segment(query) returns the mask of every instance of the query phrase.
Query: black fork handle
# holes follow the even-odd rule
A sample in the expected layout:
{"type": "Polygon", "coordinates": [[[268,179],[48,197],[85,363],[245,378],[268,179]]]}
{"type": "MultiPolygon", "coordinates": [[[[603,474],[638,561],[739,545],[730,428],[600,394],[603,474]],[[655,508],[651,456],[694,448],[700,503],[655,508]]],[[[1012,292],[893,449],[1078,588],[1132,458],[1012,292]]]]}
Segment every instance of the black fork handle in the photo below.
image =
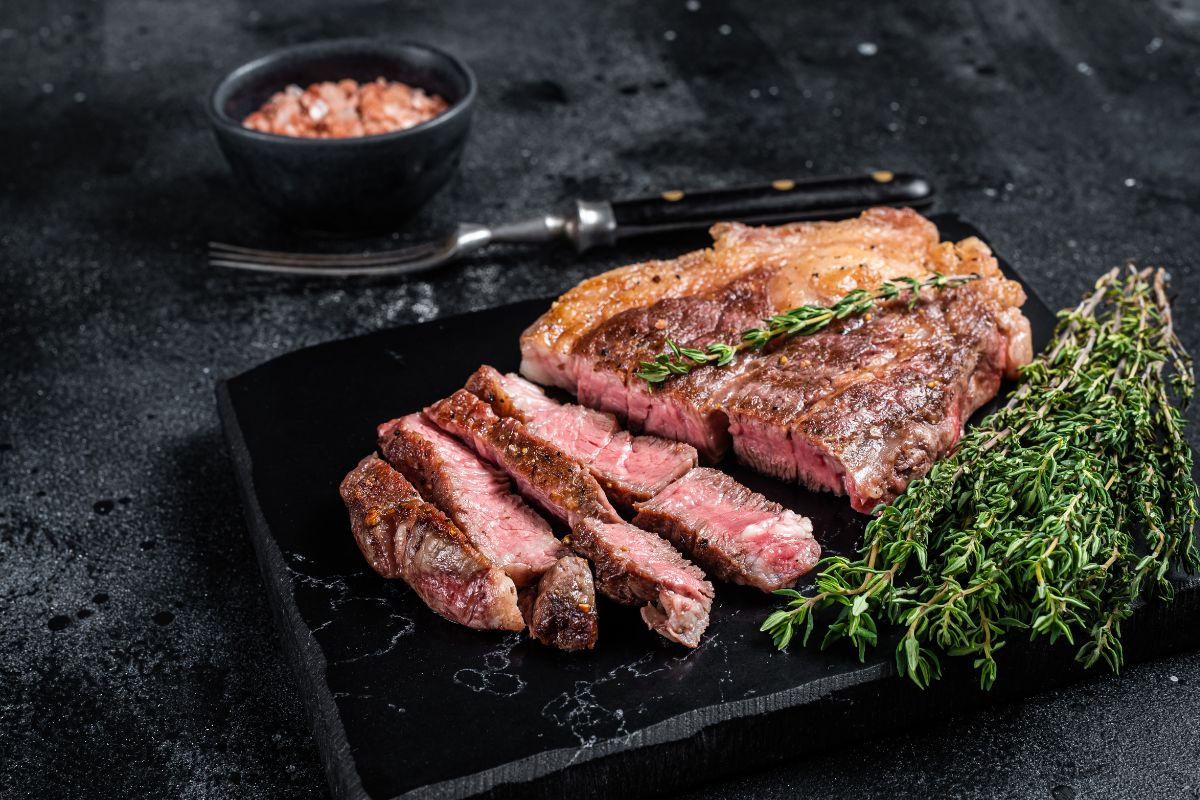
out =
{"type": "Polygon", "coordinates": [[[779,179],[767,184],[711,191],[687,192],[676,190],[665,191],[656,196],[611,202],[614,223],[613,238],[618,239],[665,232],[706,227],[719,221],[734,221],[763,224],[852,215],[872,206],[905,206],[921,208],[933,203],[934,191],[929,181],[914,174],[877,171],[863,176],[795,179],[779,179]]]}

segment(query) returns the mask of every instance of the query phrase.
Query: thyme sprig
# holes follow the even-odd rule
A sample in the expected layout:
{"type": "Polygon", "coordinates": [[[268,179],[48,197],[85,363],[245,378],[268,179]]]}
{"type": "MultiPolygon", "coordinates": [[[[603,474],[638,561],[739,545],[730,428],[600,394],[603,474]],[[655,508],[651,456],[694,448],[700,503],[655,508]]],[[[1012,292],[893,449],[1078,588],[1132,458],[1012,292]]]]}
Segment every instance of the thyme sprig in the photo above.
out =
{"type": "Polygon", "coordinates": [[[1023,369],[1020,384],[1007,404],[964,435],[952,456],[937,464],[867,525],[861,558],[829,557],[822,561],[813,595],[783,589],[790,602],[761,625],[783,649],[798,635],[807,643],[823,609],[837,609],[834,618],[824,617],[823,647],[846,638],[863,657],[884,623],[899,626],[896,668],[922,687],[940,676],[942,657],[970,656],[986,689],[997,679],[996,655],[1014,631],[1077,645],[1077,659],[1089,667],[1101,660],[1117,671],[1122,663],[1121,626],[1139,595],[1172,599],[1171,568],[1200,569],[1194,532],[1199,505],[1182,413],[1195,391],[1191,360],[1174,332],[1162,270],[1109,271],[1077,308],[1062,313],[1051,348],[1023,369]]]}
{"type": "Polygon", "coordinates": [[[702,348],[685,347],[670,338],[665,341],[667,352],[661,353],[652,361],[643,361],[635,375],[653,386],[675,375],[686,375],[696,368],[710,365],[720,367],[728,364],[741,352],[748,349],[760,350],[776,339],[798,335],[809,335],[827,327],[831,322],[867,312],[878,303],[894,301],[908,294],[907,304],[910,309],[916,306],[922,290],[954,287],[980,278],[978,274],[947,276],[936,272],[924,280],[911,277],[903,277],[884,282],[874,291],[861,288],[851,291],[831,306],[806,305],[786,310],[765,320],[765,327],[744,330],[738,343],[713,342],[702,348]]]}

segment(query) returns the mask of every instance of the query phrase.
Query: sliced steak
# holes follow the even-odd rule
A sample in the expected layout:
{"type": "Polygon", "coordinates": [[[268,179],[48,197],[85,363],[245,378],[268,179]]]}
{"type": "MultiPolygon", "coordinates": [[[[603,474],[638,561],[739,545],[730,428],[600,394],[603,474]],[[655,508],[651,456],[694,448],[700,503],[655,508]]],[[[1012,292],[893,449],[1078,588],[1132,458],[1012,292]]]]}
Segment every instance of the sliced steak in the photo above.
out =
{"type": "Polygon", "coordinates": [[[641,616],[648,626],[665,637],[689,647],[696,647],[709,622],[713,589],[701,570],[686,559],[664,539],[623,522],[603,522],[588,518],[574,528],[568,542],[575,551],[591,560],[595,566],[597,586],[603,594],[618,602],[631,605],[642,605],[641,616]]]}
{"type": "Polygon", "coordinates": [[[680,266],[679,289],[658,268],[645,265],[613,271],[611,289],[643,276],[651,285],[633,284],[634,299],[609,302],[597,300],[610,279],[600,275],[567,293],[523,337],[523,364],[536,362],[562,385],[564,375],[582,404],[617,413],[632,430],[655,433],[692,444],[708,462],[718,460],[732,445],[740,460],[767,474],[847,494],[857,510],[869,511],[893,498],[953,446],[969,413],[996,393],[1001,374],[1011,375],[1031,357],[1028,320],[1019,312],[1025,296],[1019,285],[1004,278],[989,248],[977,239],[941,243],[934,225],[911,210],[872,209],[853,220],[759,228],[717,225],[713,250],[680,266]],[[640,364],[665,351],[667,339],[701,349],[714,341],[732,341],[760,319],[802,304],[828,305],[855,288],[875,289],[882,281],[902,277],[924,278],[936,272],[949,275],[977,273],[982,279],[952,291],[924,291],[920,307],[910,313],[902,302],[836,323],[816,336],[787,339],[759,353],[743,353],[726,368],[699,368],[649,389],[635,374],[640,364]],[[589,303],[604,310],[590,314],[589,303]]]}
{"type": "Polygon", "coordinates": [[[514,374],[504,375],[487,365],[480,367],[467,382],[466,388],[489,404],[498,416],[519,419],[531,433],[556,445],[569,457],[587,466],[612,501],[620,507],[631,509],[634,503],[652,497],[697,464],[697,451],[688,445],[654,436],[635,436],[622,429],[613,415],[575,404],[561,404],[547,396],[540,387],[514,374]]]}
{"type": "Polygon", "coordinates": [[[798,578],[811,570],[820,557],[821,548],[812,535],[812,526],[809,520],[754,492],[726,474],[714,469],[700,467],[692,470],[649,501],[637,505],[638,513],[633,524],[667,538],[711,575],[720,579],[772,591],[793,585],[798,578]]]}
{"type": "Polygon", "coordinates": [[[599,485],[586,468],[566,455],[562,450],[532,433],[517,419],[497,417],[490,405],[464,389],[430,406],[424,413],[433,423],[467,443],[481,456],[504,470],[513,480],[522,494],[573,527],[586,518],[616,523],[620,518],[599,485]]]}
{"type": "Polygon", "coordinates": [[[464,389],[451,396],[429,407],[425,413],[432,421],[470,444],[478,452],[508,472],[523,493],[566,522],[573,530],[566,542],[577,553],[590,559],[595,566],[597,586],[605,595],[625,604],[646,604],[640,612],[648,625],[668,638],[694,648],[707,625],[713,590],[701,571],[664,540],[622,521],[591,474],[559,449],[529,432],[517,418],[498,418],[487,403],[464,389]]]}
{"type": "Polygon", "coordinates": [[[342,481],[339,491],[349,511],[352,530],[358,545],[371,566],[385,578],[402,578],[433,611],[452,621],[475,629],[520,630],[525,626],[518,605],[517,590],[511,578],[485,558],[465,534],[434,506],[423,501],[418,492],[401,474],[373,454],[363,459],[342,481]]]}
{"type": "Polygon", "coordinates": [[[471,540],[484,556],[507,573],[519,588],[532,584],[565,553],[565,549],[554,535],[548,523],[513,492],[509,478],[493,466],[482,462],[474,452],[417,413],[381,425],[378,432],[379,447],[386,459],[417,487],[422,496],[447,514],[471,540]]]}
{"type": "Polygon", "coordinates": [[[595,589],[591,569],[587,561],[582,558],[568,555],[558,560],[541,578],[536,588],[536,595],[529,604],[526,614],[530,635],[545,644],[567,651],[593,649],[597,636],[597,615],[595,603],[595,589]]]}
{"type": "Polygon", "coordinates": [[[818,336],[793,338],[760,365],[725,403],[737,457],[764,474],[849,496],[853,508],[868,514],[879,504],[891,502],[913,479],[925,474],[958,440],[966,418],[997,392],[1006,364],[1008,341],[972,286],[925,296],[917,308],[891,307],[870,319],[851,319],[818,336]]]}
{"type": "Polygon", "coordinates": [[[583,404],[610,411],[625,420],[632,430],[647,431],[691,444],[710,464],[719,460],[729,448],[730,441],[722,402],[729,389],[738,381],[748,360],[742,359],[720,369],[700,370],[686,376],[678,376],[651,389],[635,375],[642,361],[649,361],[666,350],[668,337],[680,346],[702,348],[712,341],[737,341],[742,330],[755,325],[770,312],[765,295],[765,277],[757,271],[743,282],[702,297],[663,300],[649,307],[627,310],[582,337],[571,355],[578,375],[577,396],[583,404]]]}

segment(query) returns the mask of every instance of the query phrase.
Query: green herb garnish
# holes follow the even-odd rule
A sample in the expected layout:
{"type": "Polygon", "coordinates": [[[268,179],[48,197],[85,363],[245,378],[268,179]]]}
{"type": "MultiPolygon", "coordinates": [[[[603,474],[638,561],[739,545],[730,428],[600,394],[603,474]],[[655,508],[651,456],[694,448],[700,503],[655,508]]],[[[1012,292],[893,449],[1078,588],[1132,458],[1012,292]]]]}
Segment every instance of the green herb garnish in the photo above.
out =
{"type": "Polygon", "coordinates": [[[787,310],[765,320],[766,327],[748,329],[741,334],[741,340],[735,344],[712,342],[703,349],[683,347],[671,339],[665,340],[668,351],[660,354],[652,361],[643,361],[635,375],[652,386],[676,375],[686,375],[697,367],[710,365],[720,367],[730,363],[740,351],[749,349],[761,350],[777,338],[812,334],[824,328],[834,321],[869,311],[876,303],[896,300],[907,292],[909,309],[916,306],[921,290],[928,288],[940,289],[964,284],[979,278],[978,274],[951,276],[934,273],[923,281],[912,277],[904,277],[884,282],[873,292],[866,289],[855,289],[830,306],[807,305],[787,310]]]}
{"type": "Polygon", "coordinates": [[[815,595],[780,590],[791,601],[761,625],[783,649],[798,635],[807,643],[822,608],[838,607],[837,617],[824,619],[823,646],[845,638],[864,656],[886,622],[901,627],[896,656],[897,669],[923,688],[940,675],[942,656],[971,656],[986,689],[998,676],[995,655],[1013,630],[1077,645],[1077,659],[1089,667],[1101,659],[1115,671],[1122,665],[1121,624],[1142,592],[1170,601],[1174,590],[1167,573],[1176,566],[1193,573],[1200,565],[1195,543],[1198,497],[1181,411],[1193,396],[1192,364],[1174,331],[1162,270],[1130,270],[1123,276],[1115,269],[1098,280],[1095,291],[1074,310],[1063,312],[1050,350],[1023,369],[1020,383],[1008,404],[965,434],[954,453],[917,481],[867,525],[861,560],[830,556],[821,562],[815,595]]]}

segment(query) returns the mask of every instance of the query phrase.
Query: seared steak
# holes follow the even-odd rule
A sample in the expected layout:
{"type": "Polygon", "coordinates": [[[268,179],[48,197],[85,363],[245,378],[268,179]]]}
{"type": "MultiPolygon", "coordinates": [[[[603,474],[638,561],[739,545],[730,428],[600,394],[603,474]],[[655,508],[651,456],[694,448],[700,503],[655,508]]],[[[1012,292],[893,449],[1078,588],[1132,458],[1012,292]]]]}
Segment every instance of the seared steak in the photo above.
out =
{"type": "Polygon", "coordinates": [[[512,418],[498,418],[488,404],[466,390],[458,390],[451,396],[432,405],[424,412],[435,424],[469,444],[476,452],[508,473],[524,496],[536,502],[549,513],[563,520],[571,527],[588,518],[617,522],[620,518],[589,471],[552,444],[529,432],[519,420],[512,418]]]}
{"type": "Polygon", "coordinates": [[[529,604],[526,614],[530,634],[542,643],[567,651],[590,649],[594,646],[597,636],[597,615],[595,603],[595,591],[591,568],[585,559],[568,555],[558,560],[541,578],[536,589],[536,595],[529,604]]]}
{"type": "Polygon", "coordinates": [[[821,548],[813,537],[811,522],[754,492],[720,471],[701,467],[692,470],[649,501],[637,504],[636,525],[667,538],[709,573],[721,579],[770,591],[790,586],[802,575],[810,571],[819,559],[821,548]]]}
{"type": "Polygon", "coordinates": [[[517,590],[511,578],[494,566],[440,510],[422,500],[417,491],[403,476],[374,454],[363,459],[343,480],[339,491],[348,509],[355,539],[371,566],[385,578],[402,578],[433,611],[452,621],[477,629],[520,630],[525,626],[518,605],[517,590]]]}
{"type": "Polygon", "coordinates": [[[849,496],[853,508],[868,514],[879,504],[891,502],[914,478],[924,475],[957,442],[966,419],[997,392],[1006,364],[1007,340],[981,304],[978,294],[965,287],[929,296],[914,309],[891,308],[869,320],[851,319],[818,336],[794,338],[770,356],[759,359],[759,367],[724,402],[738,459],[766,474],[849,496]]]}
{"type": "Polygon", "coordinates": [[[649,307],[662,300],[701,297],[761,268],[774,271],[768,286],[773,308],[782,309],[810,303],[826,303],[859,286],[873,287],[881,281],[906,275],[921,276],[935,268],[926,263],[931,249],[939,246],[936,227],[917,213],[906,209],[869,209],[856,219],[838,222],[809,222],[770,227],[751,227],[735,223],[720,223],[711,230],[715,242],[711,249],[689,253],[672,260],[647,262],[619,268],[585,280],[560,297],[521,337],[522,374],[539,383],[555,385],[574,392],[579,379],[571,356],[580,337],[624,311],[649,307]]]}
{"type": "Polygon", "coordinates": [[[732,446],[741,461],[772,475],[848,494],[855,508],[866,512],[891,499],[953,446],[969,413],[996,393],[1001,374],[1011,374],[1031,357],[1028,322],[1018,310],[1025,298],[1020,286],[1003,278],[987,246],[975,239],[939,243],[936,227],[911,210],[872,209],[854,220],[763,228],[717,225],[713,249],[676,260],[629,267],[593,278],[566,294],[522,336],[523,373],[575,391],[581,403],[618,414],[632,430],[656,433],[694,445],[706,460],[716,461],[732,446]],[[908,276],[922,279],[933,273],[982,275],[982,279],[951,291],[923,292],[921,305],[911,314],[902,302],[834,324],[816,336],[790,338],[761,353],[743,353],[728,367],[699,369],[656,386],[652,392],[632,373],[665,349],[667,339],[699,349],[714,341],[736,341],[742,330],[777,312],[803,304],[830,304],[854,288],[873,289],[885,280],[908,276]]]}
{"type": "Polygon", "coordinates": [[[574,550],[590,559],[595,566],[597,587],[608,597],[624,604],[642,605],[641,616],[648,626],[665,637],[689,647],[696,647],[709,622],[709,613],[713,597],[713,589],[701,570],[686,559],[664,539],[623,522],[604,522],[588,518],[575,527],[568,542],[574,550]]]}
{"type": "Polygon", "coordinates": [[[469,449],[417,413],[381,425],[378,432],[379,447],[386,459],[417,487],[421,495],[448,515],[485,557],[508,574],[519,589],[532,584],[565,553],[565,549],[553,534],[548,523],[513,492],[508,478],[494,467],[484,463],[469,449]]]}
{"type": "Polygon", "coordinates": [[[458,436],[510,475],[526,497],[532,498],[551,513],[566,521],[573,531],[565,541],[576,552],[590,559],[595,566],[597,587],[608,597],[626,604],[648,604],[640,611],[645,622],[664,636],[694,648],[708,622],[713,590],[701,571],[664,540],[622,521],[591,474],[558,448],[529,432],[517,418],[498,418],[487,403],[464,389],[426,409],[426,415],[442,428],[458,436]]]}
{"type": "Polygon", "coordinates": [[[561,404],[547,396],[540,387],[514,374],[504,375],[487,365],[480,367],[467,382],[466,389],[489,403],[498,416],[519,419],[531,433],[556,445],[569,457],[587,466],[612,501],[620,507],[630,509],[636,501],[647,500],[697,464],[697,453],[691,446],[654,436],[635,436],[622,429],[613,415],[575,404],[561,404]]]}

